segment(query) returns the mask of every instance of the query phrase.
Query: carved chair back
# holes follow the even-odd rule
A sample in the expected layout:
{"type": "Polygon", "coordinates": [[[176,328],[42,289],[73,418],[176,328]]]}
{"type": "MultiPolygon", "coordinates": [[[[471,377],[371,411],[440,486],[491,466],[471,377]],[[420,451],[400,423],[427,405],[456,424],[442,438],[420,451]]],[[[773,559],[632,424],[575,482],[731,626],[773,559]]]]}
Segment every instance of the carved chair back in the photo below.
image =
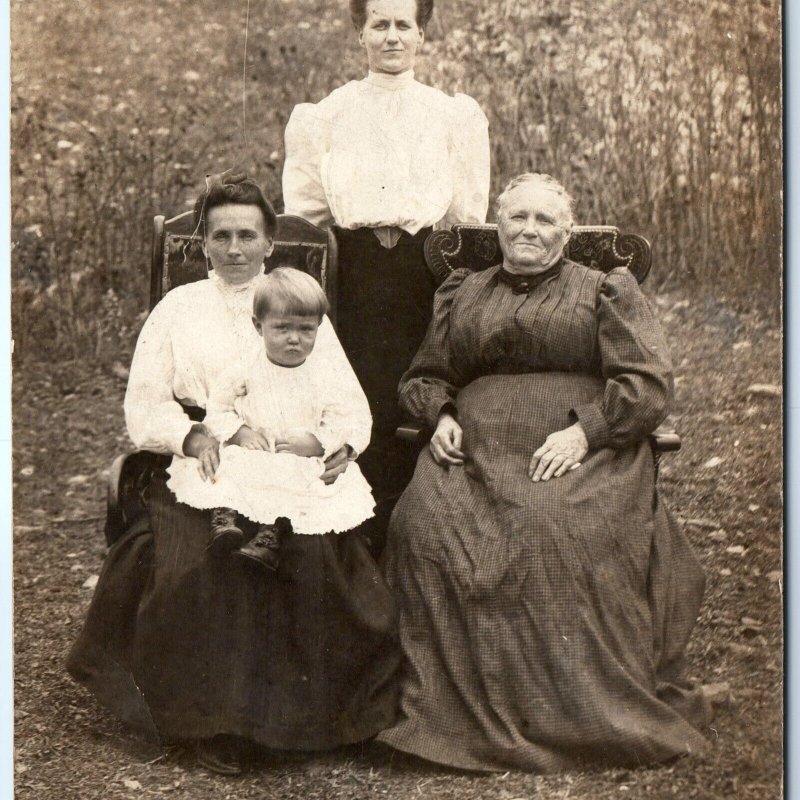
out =
{"type": "MultiPolygon", "coordinates": [[[[651,264],[651,248],[647,239],[635,234],[621,234],[618,228],[613,226],[575,226],[565,252],[566,256],[577,263],[606,272],[621,266],[627,267],[641,284],[648,275],[651,264]]],[[[450,230],[436,231],[429,236],[424,245],[426,262],[439,283],[443,282],[453,270],[464,267],[478,271],[497,265],[502,259],[496,225],[456,225],[450,230]]]]}

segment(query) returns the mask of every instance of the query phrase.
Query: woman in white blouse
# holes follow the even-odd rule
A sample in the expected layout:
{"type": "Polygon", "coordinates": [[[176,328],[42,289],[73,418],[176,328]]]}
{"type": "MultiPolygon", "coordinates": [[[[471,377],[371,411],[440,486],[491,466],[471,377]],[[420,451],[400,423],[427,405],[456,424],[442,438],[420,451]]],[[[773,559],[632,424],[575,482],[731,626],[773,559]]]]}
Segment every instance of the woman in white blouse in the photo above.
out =
{"type": "MultiPolygon", "coordinates": [[[[291,536],[282,543],[280,570],[274,581],[232,558],[215,558],[207,552],[211,535],[208,512],[178,503],[167,488],[165,468],[153,476],[147,499],[148,515],[135,523],[109,550],[84,627],[67,660],[70,673],[125,722],[163,740],[196,740],[201,764],[225,775],[241,772],[243,746],[248,740],[270,748],[317,750],[363,740],[392,723],[396,711],[394,672],[399,662],[389,592],[357,529],[339,535],[291,536]]],[[[133,442],[140,448],[198,458],[202,475],[210,479],[219,464],[219,444],[200,422],[213,384],[235,363],[249,359],[263,344],[252,323],[254,284],[271,249],[277,219],[259,187],[245,178],[213,186],[199,198],[195,213],[213,271],[211,278],[172,289],[154,309],[139,335],[125,400],[126,423],[133,442]]],[[[312,355],[333,381],[355,381],[328,319],[323,318],[312,355]]],[[[344,470],[346,458],[332,457],[322,478],[328,483],[344,470]]],[[[362,436],[342,449],[364,448],[362,436]]]]}
{"type": "Polygon", "coordinates": [[[381,536],[395,500],[409,479],[414,465],[409,450],[395,443],[394,432],[400,421],[397,399],[398,382],[422,342],[431,314],[435,283],[424,263],[423,242],[431,230],[460,222],[484,223],[488,204],[489,180],[488,121],[476,102],[466,95],[449,96],[414,79],[413,65],[433,10],[433,0],[351,0],[349,9],[370,68],[367,78],[341,86],[320,102],[296,105],[285,132],[286,159],[283,176],[285,210],[319,225],[334,225],[339,246],[338,331],[343,346],[369,400],[373,419],[372,444],[359,462],[378,500],[376,533],[381,536]]]}

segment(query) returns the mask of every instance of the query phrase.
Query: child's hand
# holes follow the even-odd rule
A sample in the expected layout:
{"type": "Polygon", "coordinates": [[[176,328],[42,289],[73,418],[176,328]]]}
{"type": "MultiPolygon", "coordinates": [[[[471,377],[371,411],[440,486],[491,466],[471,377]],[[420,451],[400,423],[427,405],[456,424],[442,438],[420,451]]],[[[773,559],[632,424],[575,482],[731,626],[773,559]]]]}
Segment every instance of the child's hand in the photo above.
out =
{"type": "Polygon", "coordinates": [[[235,435],[228,440],[227,444],[237,445],[245,449],[270,451],[270,444],[266,436],[259,432],[252,429],[245,425],[242,425],[235,435]]]}
{"type": "Polygon", "coordinates": [[[290,434],[277,438],[275,442],[275,448],[276,452],[292,453],[298,456],[307,457],[316,457],[324,455],[324,450],[318,439],[312,433],[298,433],[294,434],[290,434]]]}

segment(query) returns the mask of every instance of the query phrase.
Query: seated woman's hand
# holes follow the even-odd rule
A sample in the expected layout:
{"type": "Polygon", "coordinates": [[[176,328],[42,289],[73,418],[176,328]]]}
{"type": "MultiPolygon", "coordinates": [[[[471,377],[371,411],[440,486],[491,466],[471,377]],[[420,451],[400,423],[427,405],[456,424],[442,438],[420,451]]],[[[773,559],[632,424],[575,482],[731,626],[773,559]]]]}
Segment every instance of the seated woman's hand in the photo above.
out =
{"type": "Polygon", "coordinates": [[[436,428],[430,440],[429,447],[433,457],[437,464],[445,467],[463,465],[466,455],[461,449],[463,434],[463,429],[454,417],[447,413],[442,413],[439,418],[436,428]]]}
{"type": "Polygon", "coordinates": [[[582,425],[578,422],[567,428],[550,434],[543,445],[535,451],[529,465],[528,474],[532,481],[547,480],[553,477],[560,477],[568,471],[579,467],[582,460],[588,452],[588,442],[582,425]]]}
{"type": "Polygon", "coordinates": [[[324,455],[324,450],[318,439],[311,433],[291,433],[275,439],[275,452],[282,453],[291,453],[298,456],[305,457],[316,457],[324,455]]]}
{"type": "Polygon", "coordinates": [[[227,444],[233,445],[237,445],[245,449],[258,450],[273,450],[268,439],[262,432],[254,430],[246,425],[242,425],[236,433],[228,440],[227,444]]]}
{"type": "Polygon", "coordinates": [[[216,438],[209,435],[204,425],[199,424],[193,426],[183,442],[183,452],[185,456],[198,458],[198,470],[203,480],[214,482],[214,477],[219,465],[219,443],[216,438]]]}
{"type": "Polygon", "coordinates": [[[333,483],[339,475],[345,472],[351,459],[353,452],[349,445],[345,445],[325,460],[325,470],[320,479],[327,485],[333,483]]]}

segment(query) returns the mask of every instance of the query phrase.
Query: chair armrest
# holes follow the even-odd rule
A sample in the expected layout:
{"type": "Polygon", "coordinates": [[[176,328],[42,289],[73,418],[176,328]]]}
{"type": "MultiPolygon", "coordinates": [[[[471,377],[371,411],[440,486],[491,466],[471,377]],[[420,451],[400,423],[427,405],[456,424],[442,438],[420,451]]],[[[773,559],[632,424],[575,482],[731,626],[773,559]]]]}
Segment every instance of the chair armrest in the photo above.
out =
{"type": "Polygon", "coordinates": [[[430,436],[430,430],[424,424],[414,421],[408,421],[400,425],[396,431],[396,437],[406,442],[420,446],[424,445],[427,440],[430,436]]]}
{"type": "Polygon", "coordinates": [[[107,508],[105,528],[105,536],[108,547],[121,536],[125,527],[125,522],[120,503],[120,488],[121,478],[128,455],[119,455],[114,460],[108,474],[107,481],[107,508]]]}
{"type": "Polygon", "coordinates": [[[105,527],[105,540],[110,548],[130,527],[134,522],[147,512],[147,493],[154,470],[166,469],[170,461],[170,456],[144,451],[137,451],[116,457],[110,469],[107,481],[107,511],[105,527]]]}
{"type": "MultiPolygon", "coordinates": [[[[680,436],[673,430],[664,426],[660,426],[648,436],[653,450],[657,453],[675,452],[681,449],[682,443],[680,436]]],[[[426,442],[430,435],[429,429],[423,424],[413,421],[408,421],[399,426],[396,431],[396,437],[404,441],[421,446],[426,442]]]]}
{"type": "Polygon", "coordinates": [[[681,449],[682,443],[680,436],[673,429],[663,426],[662,425],[649,435],[649,440],[655,453],[675,452],[681,449]]]}

